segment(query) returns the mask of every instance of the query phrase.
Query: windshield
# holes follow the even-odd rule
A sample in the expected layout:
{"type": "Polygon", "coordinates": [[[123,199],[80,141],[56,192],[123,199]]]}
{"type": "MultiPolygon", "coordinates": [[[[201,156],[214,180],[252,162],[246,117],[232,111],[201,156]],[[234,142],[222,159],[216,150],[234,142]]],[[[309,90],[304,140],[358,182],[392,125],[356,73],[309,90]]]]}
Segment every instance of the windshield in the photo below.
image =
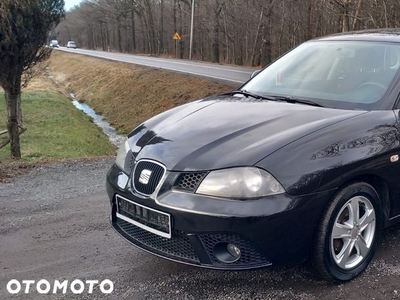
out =
{"type": "Polygon", "coordinates": [[[242,89],[263,96],[278,96],[309,100],[328,107],[347,109],[379,109],[382,105],[383,98],[395,76],[400,66],[400,48],[397,44],[353,41],[311,41],[301,45],[272,64],[243,86],[242,89]]]}

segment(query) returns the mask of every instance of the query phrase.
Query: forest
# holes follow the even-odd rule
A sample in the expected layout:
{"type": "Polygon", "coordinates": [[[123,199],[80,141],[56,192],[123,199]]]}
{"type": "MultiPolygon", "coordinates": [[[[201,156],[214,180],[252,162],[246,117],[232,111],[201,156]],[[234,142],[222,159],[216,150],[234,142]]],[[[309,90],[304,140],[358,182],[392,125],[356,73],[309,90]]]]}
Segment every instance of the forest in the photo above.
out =
{"type": "Polygon", "coordinates": [[[66,17],[52,33],[50,39],[57,38],[63,46],[70,40],[74,40],[82,48],[188,59],[190,56],[195,60],[242,65],[264,66],[292,48],[309,39],[335,33],[359,30],[400,27],[400,0],[394,0],[183,0],[84,0],[80,5],[67,12],[66,17]],[[193,15],[192,53],[190,51],[191,21],[193,15]],[[173,40],[176,31],[181,36],[180,40],[173,40]]]}

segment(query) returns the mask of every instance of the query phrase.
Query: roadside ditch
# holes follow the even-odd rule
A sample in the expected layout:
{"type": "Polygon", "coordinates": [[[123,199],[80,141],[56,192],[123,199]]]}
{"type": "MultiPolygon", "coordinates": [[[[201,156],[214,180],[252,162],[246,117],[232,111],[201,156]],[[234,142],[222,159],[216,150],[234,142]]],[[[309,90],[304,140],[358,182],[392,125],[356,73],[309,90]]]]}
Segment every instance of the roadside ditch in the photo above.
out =
{"type": "Polygon", "coordinates": [[[120,134],[127,134],[136,126],[153,116],[176,106],[213,95],[220,94],[232,90],[232,87],[206,79],[165,71],[147,68],[131,64],[111,61],[58,51],[54,51],[48,62],[48,71],[57,83],[59,87],[67,91],[66,95],[73,93],[75,98],[92,108],[97,115],[101,116],[120,134]]]}

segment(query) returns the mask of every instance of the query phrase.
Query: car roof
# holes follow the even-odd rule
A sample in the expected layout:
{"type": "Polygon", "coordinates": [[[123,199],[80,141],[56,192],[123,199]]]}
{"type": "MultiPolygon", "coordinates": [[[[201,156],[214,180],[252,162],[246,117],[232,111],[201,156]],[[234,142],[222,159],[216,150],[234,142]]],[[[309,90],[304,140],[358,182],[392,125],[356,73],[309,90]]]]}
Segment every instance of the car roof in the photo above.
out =
{"type": "Polygon", "coordinates": [[[388,42],[393,42],[400,43],[400,28],[391,28],[387,29],[381,29],[365,30],[348,32],[335,34],[322,37],[313,40],[326,41],[365,41],[388,42]]]}

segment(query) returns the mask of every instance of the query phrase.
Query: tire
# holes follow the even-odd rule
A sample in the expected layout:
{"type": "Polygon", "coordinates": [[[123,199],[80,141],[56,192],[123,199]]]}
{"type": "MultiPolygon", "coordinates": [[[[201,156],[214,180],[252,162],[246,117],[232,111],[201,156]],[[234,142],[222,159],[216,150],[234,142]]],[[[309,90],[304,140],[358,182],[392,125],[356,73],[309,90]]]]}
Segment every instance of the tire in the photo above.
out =
{"type": "Polygon", "coordinates": [[[342,189],[333,199],[326,210],[317,229],[312,252],[310,259],[311,266],[316,275],[328,281],[337,283],[349,281],[364,271],[371,261],[376,250],[383,224],[381,203],[378,194],[372,186],[363,182],[357,182],[349,185],[342,189]]]}

